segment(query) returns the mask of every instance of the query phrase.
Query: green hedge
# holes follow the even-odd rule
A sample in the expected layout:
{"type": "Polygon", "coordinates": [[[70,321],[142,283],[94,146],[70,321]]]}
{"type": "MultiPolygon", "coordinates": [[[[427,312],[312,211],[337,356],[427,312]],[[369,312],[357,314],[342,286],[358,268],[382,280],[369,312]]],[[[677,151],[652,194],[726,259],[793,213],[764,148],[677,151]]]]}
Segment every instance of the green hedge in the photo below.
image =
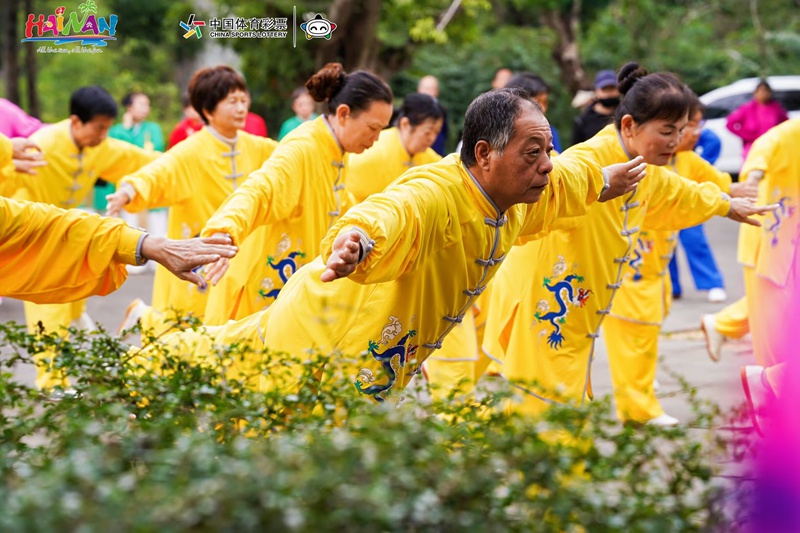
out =
{"type": "MultiPolygon", "coordinates": [[[[0,379],[0,531],[473,531],[730,531],[745,509],[736,502],[737,488],[716,478],[720,463],[747,446],[742,439],[695,430],[621,427],[614,418],[607,399],[584,409],[554,409],[537,421],[507,415],[498,407],[506,395],[486,392],[473,402],[431,405],[421,393],[395,406],[368,404],[354,394],[351,385],[326,374],[326,387],[302,387],[296,395],[260,394],[245,389],[240,382],[220,378],[219,368],[247,352],[236,346],[221,350],[217,369],[199,367],[163,353],[165,372],[154,374],[139,368],[118,341],[103,333],[88,335],[72,330],[69,342],[54,336],[32,337],[14,324],[0,326],[0,344],[4,345],[0,379]],[[57,366],[68,374],[77,394],[56,400],[13,379],[13,370],[47,347],[57,351],[57,366]]],[[[717,409],[692,398],[699,427],[721,423],[717,409]]],[[[264,365],[283,364],[274,357],[264,365]]]]}

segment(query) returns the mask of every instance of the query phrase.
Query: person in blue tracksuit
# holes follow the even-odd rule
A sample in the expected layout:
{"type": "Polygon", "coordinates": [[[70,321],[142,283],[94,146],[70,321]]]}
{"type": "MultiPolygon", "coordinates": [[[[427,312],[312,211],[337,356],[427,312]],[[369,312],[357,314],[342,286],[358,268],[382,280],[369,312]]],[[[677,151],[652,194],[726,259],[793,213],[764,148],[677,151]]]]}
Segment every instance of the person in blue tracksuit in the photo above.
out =
{"type": "MultiPolygon", "coordinates": [[[[723,279],[718,267],[704,231],[702,224],[679,231],[679,240],[686,254],[692,276],[697,290],[708,291],[709,301],[720,302],[726,299],[723,279]]],[[[702,129],[694,150],[712,165],[720,155],[721,147],[721,140],[712,130],[702,129]]],[[[680,298],[682,293],[677,262],[677,247],[669,266],[672,283],[673,298],[680,298]]]]}

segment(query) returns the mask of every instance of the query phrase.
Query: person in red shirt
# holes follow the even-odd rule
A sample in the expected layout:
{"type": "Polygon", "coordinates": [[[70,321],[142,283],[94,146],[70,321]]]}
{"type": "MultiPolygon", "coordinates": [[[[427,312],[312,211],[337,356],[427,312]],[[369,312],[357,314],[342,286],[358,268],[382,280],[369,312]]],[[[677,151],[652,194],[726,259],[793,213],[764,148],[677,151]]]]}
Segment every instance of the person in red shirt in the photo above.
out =
{"type": "Polygon", "coordinates": [[[167,148],[171,148],[175,145],[184,140],[194,133],[202,129],[203,125],[199,115],[189,101],[188,95],[184,95],[182,100],[184,119],[175,126],[170,135],[167,148]]]}
{"type": "MultiPolygon", "coordinates": [[[[266,123],[263,118],[251,111],[248,112],[245,125],[243,129],[244,131],[253,135],[264,137],[268,137],[268,131],[266,123]]],[[[249,110],[252,102],[252,101],[249,91],[247,94],[247,105],[249,110]]]]}

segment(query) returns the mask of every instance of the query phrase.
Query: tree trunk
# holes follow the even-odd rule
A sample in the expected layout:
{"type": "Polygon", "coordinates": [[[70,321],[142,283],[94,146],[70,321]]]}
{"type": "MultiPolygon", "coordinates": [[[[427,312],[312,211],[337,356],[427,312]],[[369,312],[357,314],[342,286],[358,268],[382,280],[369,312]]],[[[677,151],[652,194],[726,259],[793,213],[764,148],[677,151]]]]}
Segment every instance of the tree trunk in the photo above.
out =
{"type": "Polygon", "coordinates": [[[18,105],[20,104],[18,53],[20,41],[18,31],[19,8],[20,4],[19,0],[9,0],[6,4],[4,16],[6,22],[5,49],[3,59],[6,76],[6,86],[5,90],[6,98],[18,105]]]}
{"type": "Polygon", "coordinates": [[[750,5],[751,19],[756,33],[759,55],[760,70],[759,75],[763,76],[767,74],[765,67],[767,63],[767,48],[764,28],[760,21],[758,0],[750,0],[750,5]]]}
{"type": "MultiPolygon", "coordinates": [[[[37,58],[36,47],[31,43],[26,43],[25,52],[26,61],[25,61],[27,89],[28,113],[34,117],[41,118],[40,102],[38,96],[36,56],[37,58]]],[[[25,0],[25,8],[24,13],[33,13],[33,0],[25,0]]]]}
{"type": "Polygon", "coordinates": [[[581,8],[581,0],[574,0],[568,11],[563,12],[557,9],[544,12],[541,16],[541,20],[544,25],[553,29],[557,38],[552,51],[552,56],[558,65],[561,73],[562,80],[572,94],[586,87],[585,72],[581,63],[579,46],[577,41],[579,20],[581,8]]]}
{"type": "Polygon", "coordinates": [[[378,65],[378,48],[377,29],[381,7],[381,0],[333,0],[327,14],[329,19],[337,25],[329,41],[321,42],[315,59],[318,68],[329,62],[340,61],[348,72],[360,69],[375,70],[378,65]]]}

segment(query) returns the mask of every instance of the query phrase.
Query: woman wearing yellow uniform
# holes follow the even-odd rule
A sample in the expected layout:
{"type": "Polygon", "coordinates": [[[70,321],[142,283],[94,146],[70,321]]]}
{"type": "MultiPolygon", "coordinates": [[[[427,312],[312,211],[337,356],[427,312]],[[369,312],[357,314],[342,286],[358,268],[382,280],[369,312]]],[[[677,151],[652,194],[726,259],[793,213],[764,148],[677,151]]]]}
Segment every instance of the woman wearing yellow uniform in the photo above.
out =
{"type": "Polygon", "coordinates": [[[798,309],[798,295],[800,291],[800,167],[800,160],[797,156],[797,143],[800,138],[800,120],[792,119],[774,127],[754,142],[742,169],[746,176],[758,171],[764,172],[759,187],[759,201],[776,205],[776,209],[763,220],[759,247],[757,252],[752,290],[748,295],[749,315],[754,353],[757,364],[766,368],[785,361],[791,347],[796,347],[797,314],[791,311],[798,309]]]}
{"type": "MultiPolygon", "coordinates": [[[[745,296],[727,306],[717,313],[703,316],[701,323],[701,327],[706,339],[706,345],[709,356],[715,362],[719,361],[723,344],[727,339],[738,339],[751,332],[749,312],[749,305],[747,295],[752,293],[756,275],[755,268],[762,238],[762,232],[760,228],[748,225],[740,227],[737,252],[737,260],[742,267],[745,292],[745,296]]],[[[744,182],[757,189],[758,185],[764,174],[762,170],[750,169],[746,175],[743,170],[740,175],[746,178],[744,182]]]]}
{"type": "MultiPolygon", "coordinates": [[[[267,310],[240,321],[199,331],[210,336],[206,341],[196,332],[175,333],[164,340],[171,348],[180,349],[193,359],[209,358],[211,345],[247,341],[254,347],[301,356],[312,350],[332,355],[360,393],[379,402],[398,394],[430,354],[440,348],[445,337],[463,318],[495,272],[519,234],[539,234],[559,217],[580,215],[599,195],[604,184],[603,169],[589,161],[567,159],[554,171],[548,155],[552,143],[549,125],[538,108],[519,92],[504,90],[482,94],[470,105],[465,118],[462,157],[451,155],[439,162],[410,170],[385,190],[351,209],[331,228],[322,243],[321,255],[291,278],[274,305],[267,310]]],[[[640,178],[644,166],[628,163],[610,169],[605,200],[629,191],[640,178]]],[[[287,376],[265,376],[261,387],[292,388],[303,365],[286,366],[287,376]]]]}
{"type": "MultiPolygon", "coordinates": [[[[159,154],[152,154],[125,142],[107,138],[107,133],[117,114],[117,107],[112,97],[100,86],[78,88],[70,97],[70,119],[42,128],[29,138],[42,149],[47,165],[38,170],[35,176],[20,174],[14,175],[4,188],[14,199],[46,203],[65,208],[75,208],[86,196],[100,176],[114,184],[124,176],[138,169],[154,159],[159,154]]],[[[31,302],[24,302],[26,320],[30,333],[39,332],[39,321],[49,333],[74,324],[89,329],[95,326],[85,312],[85,300],[79,300],[71,303],[38,305],[31,302]]],[[[40,367],[37,385],[42,388],[53,385],[44,369],[40,367]]]]}
{"type": "MultiPolygon", "coordinates": [[[[346,74],[337,62],[325,66],[308,81],[306,86],[314,100],[327,102],[328,113],[295,129],[284,138],[270,158],[257,170],[222,205],[206,224],[203,235],[226,234],[243,247],[255,246],[256,254],[247,261],[232,262],[220,285],[213,290],[206,309],[206,323],[210,325],[224,324],[227,320],[242,318],[271,305],[290,276],[319,253],[319,243],[330,227],[350,204],[345,187],[346,153],[360,153],[372,146],[391,118],[393,97],[390,88],[373,74],[363,71],[346,74]]],[[[215,285],[228,267],[226,260],[208,269],[208,277],[215,285]]]]}
{"type": "MultiPolygon", "coordinates": [[[[173,239],[186,239],[198,236],[207,221],[228,196],[244,181],[249,173],[260,167],[278,144],[273,140],[251,135],[243,131],[248,109],[247,86],[243,77],[231,67],[219,66],[198,70],[189,81],[190,102],[207,124],[204,128],[167,152],[157,160],[123,179],[117,192],[109,196],[107,215],[116,216],[122,207],[131,212],[168,206],[167,236],[173,239]]],[[[143,318],[143,327],[154,327],[162,320],[169,320],[189,314],[202,318],[206,307],[207,291],[172,276],[162,267],[158,267],[154,279],[152,308],[156,313],[147,312],[143,318]]],[[[244,242],[234,262],[247,259],[247,255],[255,251],[244,242]]]]}
{"type": "Polygon", "coordinates": [[[800,137],[800,119],[791,119],[770,130],[754,142],[741,171],[759,180],[759,201],[776,203],[779,207],[762,222],[760,245],[755,255],[754,275],[747,297],[750,308],[750,319],[756,365],[742,366],[741,377],[755,429],[764,436],[764,415],[774,419],[766,426],[775,432],[780,424],[792,422],[788,418],[780,421],[781,413],[784,409],[788,416],[793,416],[796,411],[789,397],[797,378],[797,326],[800,319],[800,203],[800,161],[797,156],[797,148],[800,137]]]}
{"type": "MultiPolygon", "coordinates": [[[[632,259],[640,228],[646,226],[655,229],[677,229],[702,222],[714,215],[726,216],[741,221],[751,214],[763,211],[742,200],[732,201],[714,183],[694,184],[656,165],[666,165],[673,155],[687,118],[691,92],[674,75],[659,73],[649,75],[635,63],[629,63],[619,72],[620,90],[625,96],[618,108],[616,121],[587,142],[572,147],[556,158],[556,162],[578,158],[592,160],[603,166],[641,156],[648,164],[648,176],[633,192],[604,205],[594,205],[581,220],[566,221],[570,228],[552,232],[543,238],[538,261],[523,271],[502,270],[499,277],[523,275],[528,282],[512,320],[496,329],[507,332],[502,374],[522,391],[519,402],[512,405],[513,409],[528,413],[538,413],[550,403],[580,402],[591,393],[589,377],[594,346],[603,317],[609,313],[614,295],[622,283],[625,264],[632,259]]],[[[501,290],[499,282],[492,290],[501,290]]]]}
{"type": "MultiPolygon", "coordinates": [[[[639,234],[633,256],[626,265],[623,277],[625,281],[617,293],[609,315],[603,322],[617,413],[619,420],[662,425],[675,425],[679,421],[664,412],[655,394],[654,384],[658,355],[658,339],[661,325],[668,314],[671,303],[671,284],[667,269],[677,243],[677,232],[651,230],[645,226],[639,234]]],[[[722,191],[734,197],[749,197],[754,190],[746,183],[733,184],[729,174],[719,171],[692,150],[700,133],[699,125],[703,115],[699,101],[695,96],[690,113],[690,118],[669,168],[678,175],[699,183],[710,182],[716,183],[722,191]]]]}
{"type": "Polygon", "coordinates": [[[440,156],[430,148],[442,128],[443,116],[441,108],[435,99],[429,95],[420,93],[412,93],[407,95],[398,113],[395,126],[382,131],[378,140],[372,147],[360,154],[354,154],[349,157],[346,188],[359,203],[372,194],[381,192],[393,181],[410,168],[442,160],[440,156]]]}

